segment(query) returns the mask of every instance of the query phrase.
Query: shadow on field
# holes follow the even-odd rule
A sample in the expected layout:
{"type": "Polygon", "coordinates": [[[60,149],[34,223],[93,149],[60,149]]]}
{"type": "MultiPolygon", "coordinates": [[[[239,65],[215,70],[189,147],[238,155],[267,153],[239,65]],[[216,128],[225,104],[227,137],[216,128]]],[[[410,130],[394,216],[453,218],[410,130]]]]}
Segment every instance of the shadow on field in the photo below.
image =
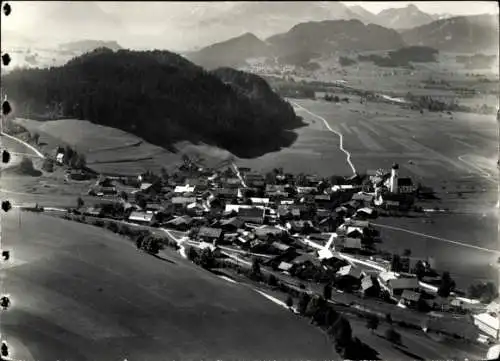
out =
{"type": "Polygon", "coordinates": [[[168,263],[176,265],[176,262],[173,261],[161,256],[157,255],[153,255],[153,257],[154,257],[165,262],[169,262],[168,263]]]}
{"type": "Polygon", "coordinates": [[[414,360],[422,361],[425,360],[425,359],[409,351],[403,349],[399,346],[394,346],[395,350],[396,349],[407,356],[411,357],[414,360]]]}

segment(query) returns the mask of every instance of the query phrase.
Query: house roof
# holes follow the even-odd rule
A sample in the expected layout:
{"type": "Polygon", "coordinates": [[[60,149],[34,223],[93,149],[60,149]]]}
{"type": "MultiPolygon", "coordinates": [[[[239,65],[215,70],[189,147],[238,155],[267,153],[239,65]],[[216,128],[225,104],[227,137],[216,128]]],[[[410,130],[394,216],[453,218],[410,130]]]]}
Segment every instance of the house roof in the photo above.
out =
{"type": "Polygon", "coordinates": [[[269,202],[269,198],[261,198],[253,197],[249,199],[251,200],[253,204],[268,204],[269,202]]]}
{"type": "Polygon", "coordinates": [[[189,225],[193,220],[190,216],[185,215],[183,216],[177,217],[167,222],[167,224],[178,225],[185,224],[189,225]]]}
{"type": "Polygon", "coordinates": [[[242,226],[244,222],[242,221],[236,217],[233,217],[228,219],[220,221],[222,227],[223,226],[227,226],[229,225],[234,226],[238,228],[242,226]]]}
{"type": "Polygon", "coordinates": [[[171,200],[172,204],[187,204],[196,202],[196,198],[194,197],[173,197],[171,200]]]}
{"type": "Polygon", "coordinates": [[[388,286],[393,289],[414,289],[419,288],[419,282],[417,278],[398,278],[396,279],[392,279],[388,281],[388,286]]]}
{"type": "Polygon", "coordinates": [[[259,208],[240,208],[238,211],[238,217],[264,217],[264,211],[266,210],[259,208]]]}
{"type": "Polygon", "coordinates": [[[369,274],[362,278],[361,285],[362,290],[366,290],[374,286],[374,283],[372,278],[369,274]]]}
{"type": "Polygon", "coordinates": [[[285,192],[285,188],[287,188],[283,185],[277,185],[267,184],[266,187],[266,192],[285,192]]]}
{"type": "Polygon", "coordinates": [[[285,271],[286,271],[290,270],[293,266],[294,265],[286,262],[281,262],[278,267],[278,269],[285,271]]]}
{"type": "Polygon", "coordinates": [[[295,264],[300,264],[308,261],[314,264],[315,265],[320,265],[320,261],[318,259],[315,255],[308,253],[306,253],[299,256],[292,260],[292,263],[295,264]]]}
{"type": "Polygon", "coordinates": [[[285,252],[291,248],[291,247],[285,244],[278,242],[272,242],[271,246],[281,251],[283,251],[285,252]]]}
{"type": "Polygon", "coordinates": [[[176,186],[174,190],[175,193],[190,193],[194,192],[195,188],[195,186],[186,185],[184,186],[176,186]]]}
{"type": "Polygon", "coordinates": [[[373,214],[374,210],[373,209],[368,207],[363,207],[365,208],[358,209],[357,212],[360,213],[365,213],[369,215],[373,214]]]}
{"type": "Polygon", "coordinates": [[[369,202],[373,201],[374,197],[375,196],[367,194],[361,193],[357,193],[353,195],[351,199],[365,202],[369,202]]]}
{"type": "Polygon", "coordinates": [[[361,269],[351,265],[348,265],[341,267],[337,273],[337,275],[342,276],[350,276],[356,278],[360,278],[362,274],[362,273],[361,269]]]}
{"type": "Polygon", "coordinates": [[[317,201],[330,201],[331,199],[329,195],[316,195],[315,197],[314,195],[314,200],[317,201]]]}
{"type": "Polygon", "coordinates": [[[258,235],[276,234],[280,234],[283,233],[283,230],[277,227],[267,226],[263,226],[265,227],[262,227],[255,229],[255,234],[258,235]]]}
{"type": "Polygon", "coordinates": [[[404,299],[416,302],[420,300],[421,296],[421,294],[420,293],[408,290],[404,290],[401,296],[402,299],[404,299]]]}
{"type": "Polygon", "coordinates": [[[222,229],[218,228],[202,227],[201,227],[198,233],[198,236],[201,237],[219,238],[220,237],[222,233],[222,229]]]}
{"type": "Polygon", "coordinates": [[[362,247],[361,240],[362,239],[346,237],[348,238],[344,238],[342,244],[344,248],[359,249],[363,248],[362,247]]]}
{"type": "Polygon", "coordinates": [[[132,211],[128,219],[134,221],[141,221],[150,222],[152,219],[153,215],[149,213],[140,212],[132,211]]]}
{"type": "Polygon", "coordinates": [[[382,281],[383,283],[387,283],[389,281],[397,278],[394,272],[380,272],[378,276],[382,281]]]}
{"type": "Polygon", "coordinates": [[[215,190],[215,192],[216,194],[222,196],[229,196],[233,197],[237,196],[238,192],[238,189],[236,188],[219,188],[215,190]]]}

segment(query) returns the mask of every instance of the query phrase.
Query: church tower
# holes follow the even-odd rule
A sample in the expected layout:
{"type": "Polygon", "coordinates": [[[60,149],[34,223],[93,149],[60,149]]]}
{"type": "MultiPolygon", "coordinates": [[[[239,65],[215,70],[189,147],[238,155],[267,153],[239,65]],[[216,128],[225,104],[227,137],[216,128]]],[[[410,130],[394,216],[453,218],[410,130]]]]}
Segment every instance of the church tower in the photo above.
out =
{"type": "Polygon", "coordinates": [[[393,193],[397,193],[398,191],[398,172],[399,168],[398,164],[394,164],[392,167],[391,171],[390,186],[390,192],[393,193]]]}

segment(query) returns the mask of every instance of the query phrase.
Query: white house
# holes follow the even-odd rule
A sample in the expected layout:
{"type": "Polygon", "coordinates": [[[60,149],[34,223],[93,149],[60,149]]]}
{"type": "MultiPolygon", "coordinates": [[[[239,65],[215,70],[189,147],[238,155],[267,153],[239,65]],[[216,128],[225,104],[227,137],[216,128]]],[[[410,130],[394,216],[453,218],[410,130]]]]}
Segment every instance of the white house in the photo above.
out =
{"type": "Polygon", "coordinates": [[[490,313],[484,313],[478,314],[473,316],[474,320],[474,323],[483,333],[496,340],[500,340],[500,321],[498,315],[492,312],[490,313]]]}
{"type": "Polygon", "coordinates": [[[187,185],[183,186],[176,186],[174,190],[174,193],[193,193],[195,189],[195,186],[192,186],[187,185]]]}
{"type": "Polygon", "coordinates": [[[58,153],[56,156],[56,162],[61,165],[63,164],[64,157],[64,153],[58,153]]]}

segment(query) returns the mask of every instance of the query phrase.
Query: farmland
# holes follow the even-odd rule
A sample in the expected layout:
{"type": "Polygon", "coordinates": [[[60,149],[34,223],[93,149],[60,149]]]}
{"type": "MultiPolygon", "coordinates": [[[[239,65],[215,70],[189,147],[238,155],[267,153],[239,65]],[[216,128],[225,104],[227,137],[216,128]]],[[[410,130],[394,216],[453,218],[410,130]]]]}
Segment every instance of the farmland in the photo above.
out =
{"type": "Polygon", "coordinates": [[[4,248],[16,250],[4,271],[4,285],[14,297],[13,301],[16,306],[2,317],[2,336],[9,338],[18,359],[30,360],[43,359],[87,360],[134,359],[163,360],[168,359],[234,359],[238,358],[251,359],[263,358],[282,359],[332,359],[332,346],[318,330],[246,287],[224,281],[209,273],[197,268],[172,252],[163,261],[138,252],[133,244],[100,229],[47,216],[25,213],[21,214],[22,228],[17,221],[18,215],[14,209],[5,218],[2,237],[5,242],[4,248]]]}

